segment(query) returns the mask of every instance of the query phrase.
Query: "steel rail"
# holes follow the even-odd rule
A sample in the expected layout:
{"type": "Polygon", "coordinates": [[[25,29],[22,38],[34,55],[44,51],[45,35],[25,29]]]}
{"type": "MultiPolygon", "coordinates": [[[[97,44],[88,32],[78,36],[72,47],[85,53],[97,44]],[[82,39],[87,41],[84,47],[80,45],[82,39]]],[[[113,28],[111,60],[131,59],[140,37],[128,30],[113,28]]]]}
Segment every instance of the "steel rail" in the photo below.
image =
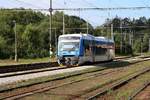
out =
{"type": "MultiPolygon", "coordinates": [[[[116,88],[117,87],[118,87],[127,82],[145,73],[150,71],[150,68],[147,68],[141,71],[138,71],[138,72],[128,76],[128,78],[127,76],[125,80],[124,78],[116,82],[112,83],[113,84],[111,86],[106,88],[102,90],[100,90],[102,91],[98,93],[88,97],[87,98],[86,96],[87,100],[92,100],[98,97],[107,93],[109,91],[107,90],[112,90],[116,88]]],[[[111,83],[108,83],[108,85],[111,84],[111,83]]]]}
{"type": "MultiPolygon", "coordinates": [[[[12,65],[4,66],[0,67],[0,71],[2,72],[3,69],[7,71],[7,70],[12,69],[12,70],[7,72],[7,74],[4,70],[4,72],[5,73],[0,73],[0,78],[8,77],[13,76],[21,75],[25,74],[29,74],[34,73],[48,71],[57,70],[66,68],[66,66],[58,67],[60,66],[55,66],[53,65],[57,62],[53,62],[55,63],[52,63],[52,68],[49,63],[40,63],[26,64],[12,65]],[[37,68],[36,66],[44,66],[46,65],[47,67],[48,65],[45,64],[49,64],[49,66],[50,68],[43,67],[41,68],[37,68]],[[31,67],[35,66],[34,68],[33,69],[29,68],[31,69],[26,68],[31,66],[31,67]]],[[[130,56],[128,57],[129,56],[125,57],[120,57],[115,59],[115,60],[130,58],[130,56]]],[[[104,63],[106,62],[102,63],[102,64],[106,64],[104,63]]]]}
{"type": "Polygon", "coordinates": [[[150,85],[150,81],[149,81],[144,84],[143,85],[143,86],[135,90],[135,92],[130,96],[129,96],[128,100],[133,100],[134,96],[135,97],[142,91],[147,87],[150,85]]]}
{"type": "Polygon", "coordinates": [[[23,64],[12,65],[8,65],[0,66],[0,73],[7,73],[14,72],[23,71],[37,69],[45,68],[50,67],[55,67],[59,65],[55,62],[50,62],[52,63],[48,62],[44,62],[46,63],[37,63],[23,64]]]}
{"type": "Polygon", "coordinates": [[[47,71],[51,71],[63,69],[66,69],[68,67],[53,67],[49,68],[44,68],[35,70],[23,71],[16,72],[8,73],[0,74],[0,78],[2,78],[14,76],[23,75],[35,73],[43,72],[47,71]]]}
{"type": "MultiPolygon", "coordinates": [[[[104,75],[109,73],[102,74],[101,72],[99,74],[96,74],[87,78],[85,78],[81,80],[77,80],[72,82],[69,82],[69,83],[64,83],[65,84],[59,85],[59,86],[51,87],[50,85],[49,87],[45,87],[46,88],[38,89],[31,92],[25,93],[22,94],[22,96],[20,95],[19,97],[24,97],[24,96],[27,96],[35,93],[39,93],[40,92],[46,91],[50,89],[57,88],[66,85],[74,83],[79,82],[83,80],[86,80],[90,78],[92,78],[101,74],[101,75],[104,75]]],[[[64,78],[63,77],[53,80],[54,82],[55,80],[65,79],[65,78],[68,78],[74,76],[85,74],[90,72],[80,73],[80,74],[72,75],[68,77],[65,77],[64,78]]],[[[101,71],[106,69],[110,69],[110,68],[105,68],[98,70],[97,71],[101,71]]],[[[17,96],[12,96],[12,97],[15,97],[18,98],[18,95],[17,96]]],[[[2,99],[6,99],[11,97],[7,97],[2,99]]],[[[92,72],[96,72],[96,71],[92,71],[92,72]]],[[[111,71],[111,72],[114,72],[114,71],[111,71]]],[[[136,63],[138,63],[139,61],[137,62],[136,63]]],[[[142,62],[141,60],[140,62],[142,62]]],[[[135,64],[135,62],[133,64],[135,64]]],[[[35,83],[34,85],[36,85],[35,83]]],[[[145,61],[145,60],[144,60],[145,61]]],[[[110,72],[109,72],[110,73],[110,72]]],[[[16,88],[15,88],[16,89],[16,88]]]]}
{"type": "MultiPolygon", "coordinates": [[[[62,69],[64,69],[69,68],[65,66],[61,67],[57,66],[58,67],[45,68],[37,69],[29,70],[25,71],[27,70],[23,71],[15,71],[17,72],[13,71],[15,72],[4,73],[0,74],[0,78],[2,78],[14,76],[22,75],[36,73],[48,71],[52,71],[62,69]]],[[[130,64],[130,65],[141,62],[149,60],[150,59],[144,59],[146,60],[142,60],[136,61],[130,64]]],[[[132,57],[123,57],[119,58],[117,58],[114,60],[119,60],[131,58],[132,57]]],[[[102,62],[104,63],[100,63],[102,64],[106,64],[106,62],[102,62]]],[[[94,63],[94,65],[98,64],[99,63],[94,63]]],[[[28,64],[31,65],[33,64],[28,64]]]]}
{"type": "MultiPolygon", "coordinates": [[[[33,94],[43,92],[48,90],[57,88],[67,85],[82,81],[87,80],[94,77],[98,75],[104,75],[110,73],[110,72],[105,73],[99,72],[101,73],[94,74],[91,76],[90,74],[90,77],[86,77],[82,79],[79,79],[74,81],[68,82],[61,84],[60,84],[56,86],[49,86],[42,88],[36,89],[32,91],[26,92],[16,95],[11,96],[7,96],[0,98],[1,99],[18,99],[22,97],[28,96],[33,94]]],[[[64,77],[53,80],[54,81],[67,78],[74,76],[76,76],[86,74],[90,72],[85,72],[85,73],[74,75],[68,77],[64,77]]],[[[95,71],[92,72],[102,71],[106,69],[109,69],[107,68],[102,68],[102,69],[95,71]]]]}

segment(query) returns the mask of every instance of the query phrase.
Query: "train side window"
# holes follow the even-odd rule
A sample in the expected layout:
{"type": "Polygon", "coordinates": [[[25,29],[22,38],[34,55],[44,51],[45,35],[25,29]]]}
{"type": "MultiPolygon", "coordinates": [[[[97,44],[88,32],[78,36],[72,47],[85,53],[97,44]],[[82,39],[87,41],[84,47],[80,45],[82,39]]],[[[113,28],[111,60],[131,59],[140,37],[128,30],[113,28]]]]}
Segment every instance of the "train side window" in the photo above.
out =
{"type": "Polygon", "coordinates": [[[98,55],[105,55],[107,50],[106,48],[103,48],[96,46],[95,54],[98,55]]]}
{"type": "Polygon", "coordinates": [[[90,56],[91,52],[90,45],[91,41],[89,40],[83,40],[84,53],[85,56],[90,56]]]}

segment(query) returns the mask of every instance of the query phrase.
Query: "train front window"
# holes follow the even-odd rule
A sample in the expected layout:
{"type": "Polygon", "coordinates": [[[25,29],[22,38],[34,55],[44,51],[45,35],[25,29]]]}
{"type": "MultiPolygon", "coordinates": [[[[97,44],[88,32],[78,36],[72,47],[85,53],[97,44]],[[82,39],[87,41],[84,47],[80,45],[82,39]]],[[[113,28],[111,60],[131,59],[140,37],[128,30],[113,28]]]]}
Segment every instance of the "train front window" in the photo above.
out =
{"type": "Polygon", "coordinates": [[[75,51],[79,49],[79,42],[61,42],[59,46],[59,50],[62,51],[75,51]]]}

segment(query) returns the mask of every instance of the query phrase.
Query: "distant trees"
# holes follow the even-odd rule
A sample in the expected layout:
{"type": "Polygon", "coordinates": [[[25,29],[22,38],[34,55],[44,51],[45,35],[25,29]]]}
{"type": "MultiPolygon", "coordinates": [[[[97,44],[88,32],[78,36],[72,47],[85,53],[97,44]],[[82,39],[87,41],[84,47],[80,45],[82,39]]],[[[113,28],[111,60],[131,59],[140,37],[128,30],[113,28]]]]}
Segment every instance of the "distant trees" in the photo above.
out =
{"type": "MultiPolygon", "coordinates": [[[[21,58],[29,58],[44,57],[49,56],[49,15],[44,14],[40,12],[30,11],[25,11],[22,7],[22,11],[8,10],[4,9],[0,9],[0,59],[5,58],[13,58],[14,56],[14,48],[15,42],[14,25],[13,20],[17,21],[16,22],[17,31],[18,47],[18,56],[21,58]]],[[[120,54],[120,50],[121,38],[122,36],[123,46],[123,52],[121,53],[126,53],[126,54],[134,52],[132,51],[139,52],[140,52],[141,48],[141,41],[143,45],[142,50],[143,52],[147,52],[148,50],[149,39],[150,29],[149,30],[150,24],[150,19],[148,19],[144,17],[140,17],[139,19],[134,19],[126,18],[122,19],[117,16],[113,19],[107,19],[105,23],[103,25],[99,26],[94,29],[91,24],[88,23],[89,33],[94,35],[97,36],[105,36],[110,38],[110,34],[111,32],[110,27],[112,23],[114,28],[113,28],[115,35],[116,52],[120,54]],[[123,35],[121,36],[120,32],[121,33],[122,31],[123,35]],[[143,40],[140,40],[142,36],[143,40]],[[131,42],[130,44],[131,40],[132,38],[132,44],[131,42]]],[[[65,15],[65,34],[80,33],[80,32],[85,33],[87,33],[87,22],[83,19],[76,16],[73,16],[65,15]]],[[[63,12],[59,12],[57,11],[53,14],[52,19],[53,19],[52,24],[52,47],[55,52],[56,48],[55,41],[57,41],[58,36],[62,34],[63,24],[63,12]]]]}
{"type": "MultiPolygon", "coordinates": [[[[14,46],[15,42],[14,25],[13,20],[17,21],[16,22],[17,31],[17,35],[18,43],[17,42],[18,48],[18,56],[21,58],[31,58],[44,57],[49,56],[49,15],[46,15],[40,12],[30,11],[23,11],[24,10],[22,7],[22,11],[17,11],[11,10],[1,9],[0,12],[0,59],[5,58],[13,58],[14,56],[14,46]]],[[[86,28],[87,22],[84,20],[80,18],[75,16],[71,16],[65,15],[65,24],[66,28],[65,33],[68,34],[83,32],[84,33],[87,31],[79,28],[86,28]],[[78,28],[80,29],[75,29],[78,28]]],[[[56,50],[56,47],[55,42],[58,37],[58,36],[62,34],[63,25],[62,22],[63,12],[55,12],[52,17],[53,18],[52,27],[53,27],[52,32],[52,44],[53,50],[56,50]]],[[[93,32],[93,28],[92,25],[89,24],[89,32],[91,33],[93,32]]]]}
{"type": "MultiPolygon", "coordinates": [[[[42,40],[39,35],[36,35],[40,32],[33,27],[35,27],[42,22],[41,21],[45,19],[45,15],[39,12],[27,11],[23,11],[19,12],[11,10],[1,9],[0,12],[0,47],[0,58],[10,58],[14,57],[14,44],[15,42],[14,25],[13,21],[15,20],[17,25],[17,30],[18,48],[18,53],[19,57],[39,57],[38,51],[36,54],[36,56],[32,53],[37,51],[33,51],[35,50],[38,50],[40,46],[35,49],[35,45],[36,46],[38,45],[35,43],[39,43],[41,42],[36,40],[38,39],[42,40]]],[[[40,50],[39,50],[40,52],[42,51],[40,50]]]]}
{"type": "Polygon", "coordinates": [[[121,36],[122,38],[123,45],[122,48],[122,53],[125,54],[130,54],[134,52],[141,52],[141,46],[142,48],[142,52],[147,52],[149,47],[150,30],[150,18],[148,19],[145,17],[141,17],[138,19],[123,18],[123,19],[117,16],[113,19],[107,19],[105,23],[101,26],[98,26],[95,30],[95,35],[102,35],[107,37],[110,38],[110,30],[111,24],[113,24],[114,36],[115,37],[116,51],[117,53],[121,53],[120,49],[121,41],[121,36]],[[131,42],[133,43],[130,43],[131,42]]]}

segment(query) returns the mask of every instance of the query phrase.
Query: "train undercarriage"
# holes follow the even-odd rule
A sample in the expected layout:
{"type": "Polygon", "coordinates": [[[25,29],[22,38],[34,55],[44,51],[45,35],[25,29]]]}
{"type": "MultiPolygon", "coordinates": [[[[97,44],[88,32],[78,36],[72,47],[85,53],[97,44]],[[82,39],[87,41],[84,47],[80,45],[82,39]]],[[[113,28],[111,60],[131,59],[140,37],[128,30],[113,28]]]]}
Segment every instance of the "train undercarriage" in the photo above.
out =
{"type": "Polygon", "coordinates": [[[58,57],[58,63],[63,66],[78,66],[79,64],[79,58],[77,57],[71,56],[67,56],[65,57],[58,57]]]}

